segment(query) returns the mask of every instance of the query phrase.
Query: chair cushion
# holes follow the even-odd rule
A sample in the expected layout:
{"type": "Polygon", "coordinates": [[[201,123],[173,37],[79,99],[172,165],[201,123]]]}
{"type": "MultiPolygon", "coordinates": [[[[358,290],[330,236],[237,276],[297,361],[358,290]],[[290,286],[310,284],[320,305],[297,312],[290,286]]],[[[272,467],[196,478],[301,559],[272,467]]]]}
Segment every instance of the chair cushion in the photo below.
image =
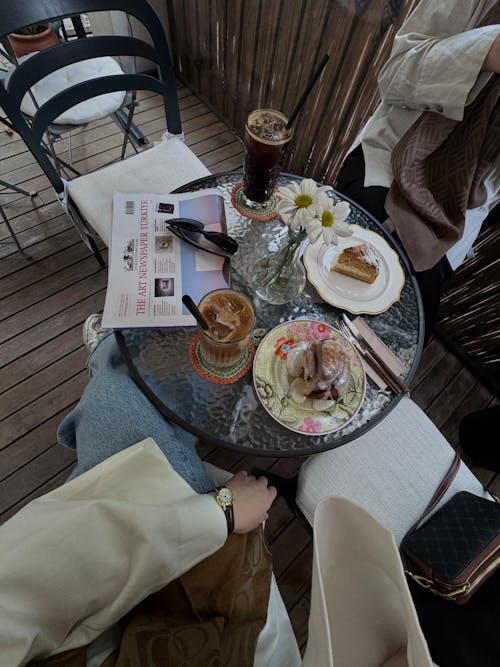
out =
{"type": "Polygon", "coordinates": [[[78,208],[84,218],[99,235],[105,244],[109,246],[111,234],[113,192],[158,194],[167,193],[193,180],[207,176],[211,173],[186,145],[180,139],[172,138],[127,159],[110,165],[99,170],[76,178],[68,182],[67,187],[69,195],[78,208]]]}
{"type": "MultiPolygon", "coordinates": [[[[299,474],[297,503],[311,525],[315,509],[320,500],[329,496],[341,496],[353,501],[371,514],[376,520],[393,533],[398,545],[406,532],[423,511],[451,464],[454,454],[453,449],[425,413],[409,397],[403,397],[389,415],[368,432],[344,446],[310,457],[303,465],[299,474]]],[[[440,503],[444,503],[457,492],[463,490],[489,497],[478,480],[465,465],[461,464],[458,474],[440,503]]]]}
{"type": "MultiPolygon", "coordinates": [[[[109,75],[124,74],[118,63],[112,57],[100,57],[73,63],[58,70],[43,78],[30,89],[40,107],[55,95],[78,83],[109,75]]],[[[106,117],[121,107],[125,97],[125,90],[101,95],[84,101],[67,110],[53,121],[58,124],[81,125],[106,117]]],[[[21,111],[31,117],[35,114],[36,108],[31,97],[28,93],[21,102],[21,111]]],[[[37,53],[36,51],[18,59],[20,64],[37,53]]],[[[6,84],[15,68],[11,67],[5,78],[6,84]]]]}

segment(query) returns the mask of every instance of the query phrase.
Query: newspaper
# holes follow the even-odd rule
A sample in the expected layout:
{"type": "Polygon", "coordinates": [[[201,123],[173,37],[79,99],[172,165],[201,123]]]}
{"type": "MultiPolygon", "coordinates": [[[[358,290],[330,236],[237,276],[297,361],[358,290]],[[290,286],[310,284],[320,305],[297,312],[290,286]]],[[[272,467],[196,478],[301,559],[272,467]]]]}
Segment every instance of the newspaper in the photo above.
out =
{"type": "Polygon", "coordinates": [[[159,195],[114,193],[113,212],[108,284],[102,322],[103,326],[112,328],[190,326],[197,323],[181,301],[183,294],[188,294],[196,304],[208,291],[229,286],[223,272],[224,258],[217,256],[196,248],[176,237],[168,228],[164,221],[174,217],[192,218],[203,222],[206,230],[226,231],[224,204],[223,198],[215,188],[200,192],[177,195],[159,195]]]}

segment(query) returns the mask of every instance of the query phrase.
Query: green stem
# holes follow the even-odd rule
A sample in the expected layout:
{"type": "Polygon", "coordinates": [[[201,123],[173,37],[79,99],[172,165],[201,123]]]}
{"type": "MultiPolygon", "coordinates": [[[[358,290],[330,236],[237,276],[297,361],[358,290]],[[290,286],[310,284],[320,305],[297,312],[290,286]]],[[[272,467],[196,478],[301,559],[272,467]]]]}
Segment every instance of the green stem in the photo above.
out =
{"type": "Polygon", "coordinates": [[[303,239],[299,240],[293,240],[289,241],[288,245],[283,249],[283,258],[277,266],[275,271],[262,282],[263,286],[268,286],[272,282],[279,279],[284,268],[288,266],[293,258],[295,254],[297,249],[302,243],[303,239]]]}

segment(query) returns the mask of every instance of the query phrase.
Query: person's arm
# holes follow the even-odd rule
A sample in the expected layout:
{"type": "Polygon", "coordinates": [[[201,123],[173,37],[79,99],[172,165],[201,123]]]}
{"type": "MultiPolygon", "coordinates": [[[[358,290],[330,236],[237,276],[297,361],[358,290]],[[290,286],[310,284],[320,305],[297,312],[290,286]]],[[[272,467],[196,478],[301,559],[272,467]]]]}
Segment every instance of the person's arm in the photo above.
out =
{"type": "Polygon", "coordinates": [[[496,38],[488,52],[483,65],[483,71],[487,72],[496,73],[500,73],[500,33],[496,38]]]}
{"type": "Polygon", "coordinates": [[[415,109],[436,111],[456,120],[462,120],[464,106],[472,101],[489,76],[483,69],[488,53],[500,33],[500,25],[496,25],[474,28],[479,20],[476,3],[465,3],[458,0],[422,0],[417,7],[403,24],[395,39],[392,52],[379,77],[379,87],[382,100],[389,104],[415,109]]]}
{"type": "MultiPolygon", "coordinates": [[[[227,538],[227,525],[224,513],[210,494],[198,495],[177,475],[154,442],[149,439],[117,454],[74,480],[31,503],[0,528],[0,642],[3,665],[25,665],[29,660],[87,644],[151,593],[157,591],[221,547],[227,538]]],[[[242,532],[255,528],[267,512],[276,493],[265,483],[240,474],[229,480],[234,496],[235,531],[242,532]]]]}

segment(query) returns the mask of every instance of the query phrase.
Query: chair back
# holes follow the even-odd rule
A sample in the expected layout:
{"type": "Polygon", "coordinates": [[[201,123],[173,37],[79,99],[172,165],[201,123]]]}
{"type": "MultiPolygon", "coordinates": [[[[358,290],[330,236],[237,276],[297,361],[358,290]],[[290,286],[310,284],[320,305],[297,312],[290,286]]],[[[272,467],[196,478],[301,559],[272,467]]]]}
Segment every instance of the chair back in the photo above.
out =
{"type": "Polygon", "coordinates": [[[16,3],[0,3],[0,38],[4,43],[9,35],[28,25],[78,16],[83,13],[108,10],[122,11],[138,20],[144,27],[151,40],[151,44],[137,37],[116,35],[96,36],[62,42],[43,51],[35,53],[16,67],[6,84],[0,82],[0,106],[30,150],[58,193],[63,192],[64,184],[50,157],[50,153],[44,146],[43,138],[46,130],[61,114],[81,102],[110,92],[147,90],[162,94],[168,130],[172,134],[182,133],[175,78],[168,45],[163,27],[156,14],[146,0],[35,0],[16,0],[16,3]],[[157,70],[158,78],[149,73],[113,74],[77,83],[56,94],[36,109],[32,119],[27,120],[21,111],[22,100],[33,86],[45,77],[70,64],[104,56],[118,57],[123,56],[142,57],[152,62],[152,68],[157,70]]]}

